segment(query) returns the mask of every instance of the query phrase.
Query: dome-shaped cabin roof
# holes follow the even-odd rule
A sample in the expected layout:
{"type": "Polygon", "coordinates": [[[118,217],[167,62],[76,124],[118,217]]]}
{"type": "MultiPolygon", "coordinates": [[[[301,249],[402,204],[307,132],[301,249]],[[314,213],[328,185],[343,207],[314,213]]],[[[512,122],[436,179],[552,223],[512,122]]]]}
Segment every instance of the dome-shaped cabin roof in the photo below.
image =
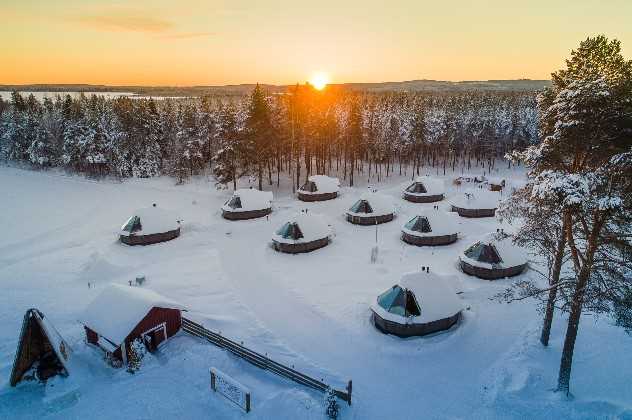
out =
{"type": "Polygon", "coordinates": [[[461,269],[466,273],[487,280],[494,280],[517,275],[523,272],[527,265],[527,254],[523,249],[513,244],[511,237],[501,232],[487,234],[480,240],[471,245],[464,250],[459,257],[459,262],[461,269]]]}
{"type": "Polygon", "coordinates": [[[462,305],[452,285],[453,277],[423,271],[404,274],[398,283],[379,295],[376,302],[370,307],[377,317],[376,322],[380,328],[398,335],[422,335],[448,328],[455,323],[462,309],[462,305]],[[396,326],[401,325],[410,330],[407,330],[396,326]]]}
{"type": "Polygon", "coordinates": [[[484,189],[480,189],[468,189],[458,194],[450,201],[452,205],[459,208],[471,210],[482,209],[497,209],[499,201],[501,197],[498,192],[494,192],[484,189]]]}
{"type": "Polygon", "coordinates": [[[227,212],[243,212],[267,209],[271,207],[271,202],[273,198],[272,192],[268,191],[261,191],[254,189],[237,189],[233,194],[233,195],[224,205],[221,209],[227,212]]]}
{"type": "Polygon", "coordinates": [[[402,231],[410,235],[417,236],[437,236],[453,234],[457,233],[458,229],[457,225],[458,221],[454,214],[436,211],[427,211],[415,216],[411,219],[403,226],[402,231]]]}
{"type": "Polygon", "coordinates": [[[321,215],[310,213],[299,213],[291,218],[278,229],[273,235],[273,240],[285,243],[294,243],[309,242],[329,237],[330,229],[321,215]]]}
{"type": "Polygon", "coordinates": [[[161,208],[154,204],[153,206],[136,210],[133,214],[122,226],[120,236],[141,235],[149,235],[173,231],[179,229],[180,225],[177,215],[173,212],[161,208]]]}
{"type": "Polygon", "coordinates": [[[389,197],[379,193],[364,193],[349,209],[347,212],[348,215],[359,216],[361,217],[366,216],[382,216],[394,213],[395,209],[389,197]]]}
{"type": "Polygon", "coordinates": [[[338,193],[340,183],[338,178],[331,177],[324,175],[311,175],[308,179],[304,185],[299,188],[299,192],[306,194],[323,194],[338,193]]]}
{"type": "Polygon", "coordinates": [[[458,227],[457,216],[453,213],[447,213],[436,211],[427,211],[410,219],[402,228],[402,240],[409,244],[419,246],[432,246],[447,245],[455,242],[458,238],[458,227]]]}
{"type": "Polygon", "coordinates": [[[498,233],[491,233],[486,235],[478,241],[466,248],[463,252],[460,258],[469,264],[477,267],[486,268],[506,268],[519,266],[527,263],[527,255],[524,249],[518,246],[513,244],[511,236],[500,232],[498,233]]]}
{"type": "Polygon", "coordinates": [[[412,202],[422,202],[420,203],[434,202],[442,200],[444,196],[445,189],[443,181],[435,179],[426,176],[416,177],[412,183],[406,185],[403,192],[403,198],[412,202]]]}

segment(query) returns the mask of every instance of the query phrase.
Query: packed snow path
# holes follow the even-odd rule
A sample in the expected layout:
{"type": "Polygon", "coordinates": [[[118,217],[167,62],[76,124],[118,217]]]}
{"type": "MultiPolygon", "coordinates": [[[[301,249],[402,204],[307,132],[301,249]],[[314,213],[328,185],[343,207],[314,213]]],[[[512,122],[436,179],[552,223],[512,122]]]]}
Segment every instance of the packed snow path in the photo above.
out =
{"type": "MultiPolygon", "coordinates": [[[[131,180],[117,183],[0,167],[0,182],[3,203],[0,218],[0,351],[0,418],[146,418],[242,418],[242,414],[209,391],[208,369],[213,365],[238,379],[253,391],[253,418],[323,419],[321,395],[257,369],[200,340],[181,333],[147,359],[138,375],[107,367],[96,349],[84,345],[82,328],[77,321],[87,304],[110,282],[125,284],[137,275],[146,275],[147,287],[188,306],[192,318],[275,359],[331,383],[342,385],[350,378],[354,380],[354,404],[343,410],[343,418],[365,419],[392,418],[587,418],[632,415],[631,365],[627,364],[632,339],[605,319],[583,318],[573,371],[574,400],[566,402],[553,393],[564,329],[564,318],[556,318],[550,348],[538,346],[540,316],[528,302],[506,305],[488,299],[514,280],[489,282],[463,275],[455,265],[458,253],[476,238],[500,226],[496,219],[459,220],[459,241],[446,247],[422,248],[405,245],[399,238],[401,226],[421,210],[432,211],[432,204],[413,204],[400,199],[404,177],[380,186],[380,192],[391,196],[398,210],[394,221],[378,226],[379,256],[376,265],[369,262],[376,229],[346,223],[343,214],[366,189],[343,187],[337,200],[308,204],[291,197],[286,186],[274,191],[273,212],[269,218],[236,222],[222,220],[220,209],[231,191],[216,191],[210,181],[200,178],[177,188],[170,179],[131,180]],[[379,333],[371,324],[369,306],[380,293],[397,282],[401,274],[425,265],[437,272],[454,275],[465,309],[461,323],[447,333],[405,340],[379,333]],[[47,385],[25,384],[9,389],[8,380],[22,317],[29,307],[37,307],[47,315],[75,351],[75,367],[69,378],[51,380],[47,385]],[[336,234],[329,246],[305,255],[285,255],[269,248],[271,233],[293,214],[305,208],[325,215],[336,234]],[[117,232],[132,210],[155,203],[178,212],[184,220],[180,239],[146,247],[127,247],[117,242],[117,232]]],[[[455,191],[450,186],[440,206],[443,211],[455,191]]],[[[507,178],[522,176],[512,172],[507,178]]]]}

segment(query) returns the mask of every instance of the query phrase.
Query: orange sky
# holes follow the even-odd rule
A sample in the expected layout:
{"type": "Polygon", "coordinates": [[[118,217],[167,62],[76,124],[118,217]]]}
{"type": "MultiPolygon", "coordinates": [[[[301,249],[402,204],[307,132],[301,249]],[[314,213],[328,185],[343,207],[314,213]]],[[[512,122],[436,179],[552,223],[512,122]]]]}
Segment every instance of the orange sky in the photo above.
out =
{"type": "Polygon", "coordinates": [[[303,82],[316,71],[328,72],[333,82],[371,82],[419,79],[472,80],[528,78],[542,79],[563,65],[563,60],[582,38],[601,33],[621,39],[625,52],[632,49],[632,0],[536,0],[513,2],[508,0],[378,1],[344,1],[314,0],[304,3],[298,0],[269,2],[255,1],[138,0],[134,1],[36,0],[3,0],[0,5],[2,49],[0,53],[0,84],[53,83],[78,83],[128,85],[215,85],[259,82],[281,84],[303,82]]]}

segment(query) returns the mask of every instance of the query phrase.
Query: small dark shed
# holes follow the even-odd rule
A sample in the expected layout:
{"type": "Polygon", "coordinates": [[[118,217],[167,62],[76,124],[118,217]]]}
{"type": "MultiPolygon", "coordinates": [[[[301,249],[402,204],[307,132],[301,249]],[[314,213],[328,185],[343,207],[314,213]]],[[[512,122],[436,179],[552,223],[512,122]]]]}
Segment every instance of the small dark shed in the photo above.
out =
{"type": "Polygon", "coordinates": [[[42,381],[60,373],[63,377],[68,375],[67,363],[70,356],[71,349],[52,325],[38,309],[29,309],[24,316],[19,340],[10,379],[10,385],[14,386],[21,381],[26,373],[33,369],[33,377],[42,381]]]}
{"type": "Polygon", "coordinates": [[[83,322],[88,343],[96,345],[114,358],[127,362],[128,353],[131,343],[138,338],[145,344],[149,351],[157,349],[159,345],[180,330],[182,321],[181,313],[183,306],[150,290],[137,287],[118,285],[111,285],[105,289],[89,305],[84,315],[83,322]]]}

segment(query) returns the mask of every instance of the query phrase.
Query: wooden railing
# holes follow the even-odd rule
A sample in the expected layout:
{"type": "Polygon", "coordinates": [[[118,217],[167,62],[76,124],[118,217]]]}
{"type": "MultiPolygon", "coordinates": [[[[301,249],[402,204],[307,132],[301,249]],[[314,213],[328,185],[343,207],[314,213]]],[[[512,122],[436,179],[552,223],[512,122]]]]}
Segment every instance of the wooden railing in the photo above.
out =
{"type": "MultiPolygon", "coordinates": [[[[323,382],[306,375],[272,360],[267,357],[247,348],[240,344],[207,329],[201,325],[184,317],[182,319],[182,330],[190,334],[202,338],[219,347],[224,349],[258,367],[269,371],[277,375],[291,380],[300,384],[322,392],[327,392],[331,387],[323,382]]],[[[352,385],[351,379],[344,391],[331,388],[337,397],[351,405],[352,385]]]]}

